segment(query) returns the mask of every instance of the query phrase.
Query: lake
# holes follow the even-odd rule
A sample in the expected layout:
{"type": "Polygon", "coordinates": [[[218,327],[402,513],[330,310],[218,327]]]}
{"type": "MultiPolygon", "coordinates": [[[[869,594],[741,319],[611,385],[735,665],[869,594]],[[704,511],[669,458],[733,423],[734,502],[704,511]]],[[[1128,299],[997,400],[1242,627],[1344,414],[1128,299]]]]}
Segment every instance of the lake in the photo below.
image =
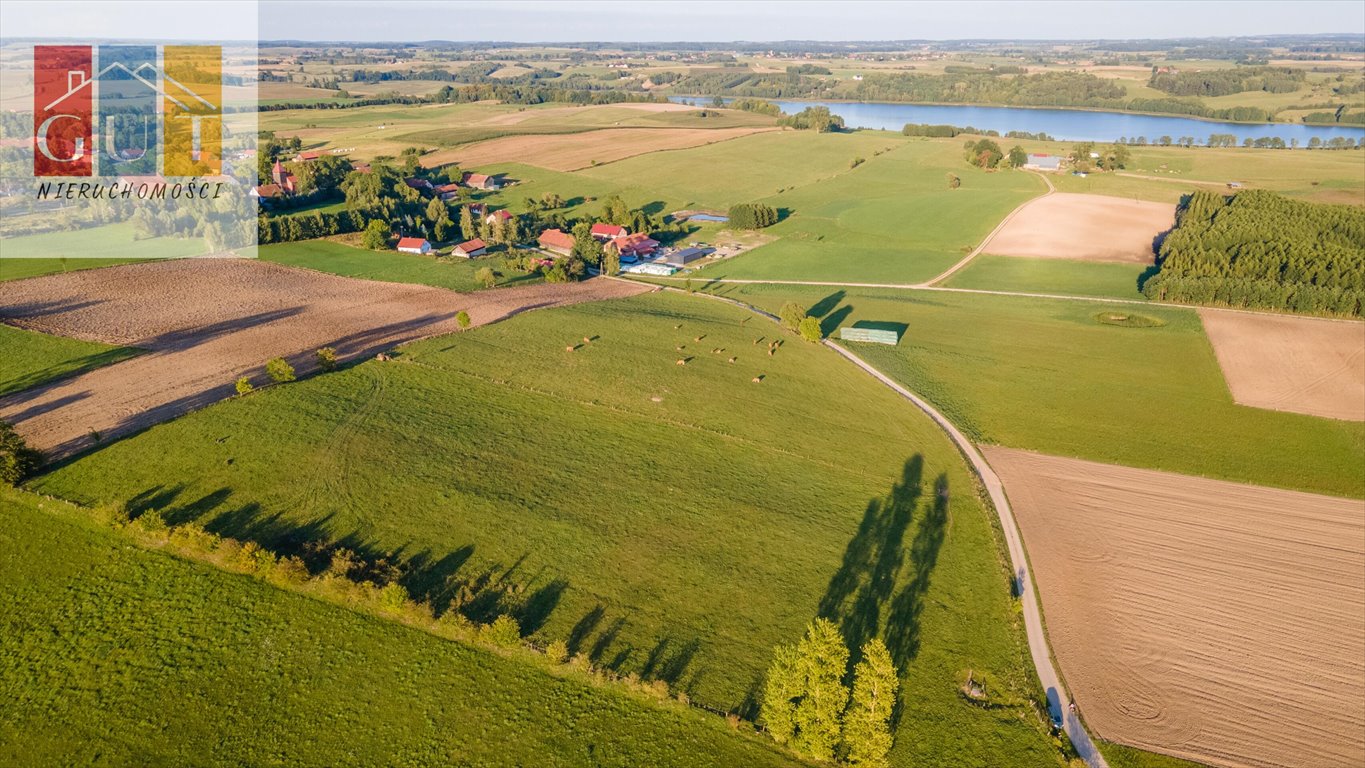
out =
{"type": "MultiPolygon", "coordinates": [[[[1120,112],[1056,109],[978,106],[771,100],[785,112],[796,113],[808,106],[827,106],[832,113],[843,117],[848,127],[900,131],[906,123],[943,124],[998,131],[1002,135],[1010,131],[1041,132],[1061,141],[1114,141],[1122,137],[1130,139],[1145,137],[1151,144],[1164,134],[1176,139],[1189,135],[1202,145],[1212,133],[1234,134],[1239,145],[1245,138],[1279,137],[1287,143],[1294,138],[1303,146],[1314,136],[1325,141],[1337,137],[1365,140],[1365,127],[1284,123],[1245,124],[1120,112]]],[[[710,98],[674,97],[672,101],[704,105],[710,103],[710,98]]]]}

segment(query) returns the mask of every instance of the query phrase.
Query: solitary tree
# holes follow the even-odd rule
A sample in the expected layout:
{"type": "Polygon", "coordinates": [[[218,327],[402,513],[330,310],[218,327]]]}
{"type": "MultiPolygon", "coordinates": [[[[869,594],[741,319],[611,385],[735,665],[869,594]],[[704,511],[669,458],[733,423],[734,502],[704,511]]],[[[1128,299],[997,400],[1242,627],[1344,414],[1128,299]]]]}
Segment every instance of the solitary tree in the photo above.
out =
{"type": "Polygon", "coordinates": [[[807,316],[801,320],[798,327],[798,331],[802,338],[810,342],[819,342],[823,336],[819,320],[815,317],[807,316]]]}
{"type": "Polygon", "coordinates": [[[235,384],[235,390],[238,395],[243,395],[248,394],[254,390],[249,378],[245,376],[238,378],[235,384]]]}
{"type": "Polygon", "coordinates": [[[486,288],[491,288],[495,286],[496,282],[496,275],[492,269],[487,267],[483,267],[476,272],[475,279],[486,288]]]}
{"type": "Polygon", "coordinates": [[[387,246],[390,234],[390,225],[385,221],[378,219],[372,219],[366,226],[362,236],[362,243],[367,249],[378,250],[383,249],[387,246]]]}
{"type": "Polygon", "coordinates": [[[457,322],[462,329],[470,327],[471,321],[469,314],[464,310],[460,310],[456,315],[457,322]]]}
{"type": "Polygon", "coordinates": [[[295,381],[295,372],[292,366],[281,357],[276,357],[268,361],[265,367],[267,373],[270,378],[277,383],[283,383],[295,381]]]}
{"type": "Polygon", "coordinates": [[[782,326],[790,330],[795,330],[799,327],[801,322],[806,318],[806,310],[799,305],[793,302],[788,302],[783,305],[779,311],[779,316],[782,326]]]}
{"type": "Polygon", "coordinates": [[[471,240],[477,237],[478,231],[472,217],[470,206],[463,206],[461,209],[459,226],[461,234],[465,240],[471,240]]]}
{"type": "Polygon", "coordinates": [[[949,189],[958,189],[961,185],[961,180],[957,175],[950,172],[946,175],[947,183],[949,189]]]}
{"type": "Polygon", "coordinates": [[[873,638],[862,647],[862,659],[855,668],[851,702],[844,716],[843,739],[849,765],[870,768],[885,768],[889,765],[887,758],[893,742],[890,726],[890,718],[898,695],[899,678],[888,650],[880,638],[873,638]]]}
{"type": "Polygon", "coordinates": [[[1019,168],[1027,163],[1027,152],[1020,146],[1016,145],[1010,149],[1008,156],[1008,162],[1011,167],[1015,168],[1019,168]]]}
{"type": "Polygon", "coordinates": [[[330,372],[336,369],[338,362],[337,354],[334,348],[330,347],[323,347],[316,350],[316,361],[320,369],[325,372],[330,372]]]}
{"type": "Polygon", "coordinates": [[[0,421],[0,484],[15,485],[33,472],[41,462],[42,457],[38,451],[27,446],[26,442],[8,422],[0,421]]]}

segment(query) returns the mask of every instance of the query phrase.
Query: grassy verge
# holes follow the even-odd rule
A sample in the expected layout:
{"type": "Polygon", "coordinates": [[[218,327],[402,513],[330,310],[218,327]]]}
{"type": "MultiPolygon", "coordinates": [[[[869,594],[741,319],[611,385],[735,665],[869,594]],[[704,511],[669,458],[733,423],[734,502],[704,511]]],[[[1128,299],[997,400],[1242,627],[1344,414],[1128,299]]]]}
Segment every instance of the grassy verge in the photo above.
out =
{"type": "Polygon", "coordinates": [[[6,362],[0,372],[0,395],[9,394],[124,360],[139,353],[137,349],[84,341],[23,330],[0,324],[0,354],[6,362]]]}
{"type": "Polygon", "coordinates": [[[1098,321],[1098,313],[1131,314],[1132,307],[1089,302],[933,292],[819,289],[794,286],[720,285],[712,289],[774,311],[787,299],[818,309],[827,331],[862,320],[896,324],[905,332],[899,346],[858,345],[859,353],[880,369],[926,397],[975,440],[1086,459],[1350,497],[1365,497],[1365,424],[1235,405],[1195,311],[1147,306],[1139,314],[1165,323],[1157,327],[1128,327],[1098,321]]]}
{"type": "Polygon", "coordinates": [[[1204,768],[1203,764],[1164,755],[1149,752],[1117,744],[1098,740],[1097,744],[1111,768],[1204,768]]]}
{"type": "Polygon", "coordinates": [[[835,617],[853,642],[880,633],[893,649],[905,682],[896,752],[897,763],[1056,765],[1059,758],[1033,703],[1037,691],[992,520],[958,454],[931,422],[828,350],[787,337],[774,356],[766,352],[776,329],[740,310],[696,297],[656,294],[524,314],[499,324],[411,345],[393,363],[372,362],[214,406],[100,450],[34,481],[38,490],[89,503],[160,509],[171,522],[195,520],[211,530],[290,552],[311,541],[332,542],[401,564],[405,588],[442,615],[453,610],[478,621],[498,612],[513,615],[537,643],[559,640],[603,669],[663,683],[703,703],[749,715],[773,646],[796,638],[816,614],[835,617]],[[959,690],[969,670],[990,682],[990,706],[968,703],[959,690]]]}
{"type": "Polygon", "coordinates": [[[794,765],[762,740],[733,731],[718,717],[593,681],[565,666],[554,672],[518,653],[491,653],[271,586],[260,580],[132,545],[137,539],[94,523],[87,512],[21,492],[0,488],[0,549],[0,688],[0,761],[9,764],[187,764],[217,766],[299,763],[320,765],[473,764],[494,766],[580,764],[587,754],[598,765],[794,765]]]}
{"type": "Polygon", "coordinates": [[[460,291],[472,291],[485,287],[474,278],[478,270],[487,267],[499,274],[498,285],[507,285],[538,281],[540,278],[507,268],[502,258],[494,256],[471,259],[427,256],[389,251],[371,251],[328,240],[310,240],[261,246],[258,251],[260,259],[288,266],[300,267],[348,277],[381,281],[420,284],[460,291]]]}
{"type": "Polygon", "coordinates": [[[973,259],[967,266],[944,283],[944,287],[1144,300],[1144,296],[1138,289],[1138,280],[1149,267],[1136,264],[1093,262],[1062,259],[1030,258],[982,254],[973,259]]]}

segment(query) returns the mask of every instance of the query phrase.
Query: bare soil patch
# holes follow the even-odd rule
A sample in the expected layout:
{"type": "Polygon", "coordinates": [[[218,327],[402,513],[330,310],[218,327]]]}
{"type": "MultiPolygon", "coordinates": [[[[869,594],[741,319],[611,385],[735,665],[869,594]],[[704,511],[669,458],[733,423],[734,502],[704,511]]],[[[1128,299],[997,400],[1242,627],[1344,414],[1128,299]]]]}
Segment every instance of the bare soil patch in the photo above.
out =
{"type": "Polygon", "coordinates": [[[982,248],[982,252],[996,255],[1146,263],[1153,263],[1157,238],[1174,226],[1174,205],[1099,195],[1055,193],[1037,198],[1020,209],[982,248]]]}
{"type": "Polygon", "coordinates": [[[1198,310],[1234,400],[1242,405],[1355,421],[1365,421],[1365,323],[1203,309],[1198,310]]]}
{"type": "Polygon", "coordinates": [[[462,294],[425,286],[357,280],[251,260],[195,259],[136,264],[8,282],[0,300],[0,318],[12,325],[46,333],[138,347],[149,351],[138,357],[0,399],[0,418],[11,421],[31,444],[56,458],[91,446],[94,431],[104,440],[145,428],[232,395],[236,378],[249,374],[257,386],[267,383],[261,369],[267,359],[283,355],[301,375],[316,371],[313,352],[321,346],[333,346],[343,361],[368,356],[410,340],[459,330],[455,313],[465,309],[474,325],[490,323],[530,309],[631,295],[648,288],[623,281],[596,279],[581,283],[533,285],[462,294]]]}
{"type": "Polygon", "coordinates": [[[560,171],[572,171],[655,151],[689,148],[750,135],[762,131],[779,129],[766,127],[736,127],[719,129],[668,128],[634,128],[604,129],[572,134],[526,135],[498,138],[430,154],[423,158],[423,165],[432,166],[453,162],[469,167],[490,163],[513,161],[560,171]]]}
{"type": "Polygon", "coordinates": [[[1365,502],[1074,460],[997,447],[982,450],[1005,484],[1040,588],[1051,644],[1084,719],[1104,739],[1228,768],[1353,766],[1365,764],[1365,557],[1365,502]]]}

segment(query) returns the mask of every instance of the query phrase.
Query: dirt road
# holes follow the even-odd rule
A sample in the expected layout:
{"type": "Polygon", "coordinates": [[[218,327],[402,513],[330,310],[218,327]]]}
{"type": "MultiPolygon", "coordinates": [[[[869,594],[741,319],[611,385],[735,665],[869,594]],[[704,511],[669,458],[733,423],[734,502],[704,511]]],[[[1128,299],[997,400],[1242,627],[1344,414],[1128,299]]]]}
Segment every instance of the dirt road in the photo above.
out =
{"type": "Polygon", "coordinates": [[[646,286],[602,279],[570,284],[527,286],[464,294],[423,286],[351,279],[251,260],[195,259],[143,263],[8,282],[0,301],[0,320],[15,326],[53,334],[139,347],[148,353],[120,363],[0,398],[0,418],[10,421],[31,444],[56,459],[93,445],[96,432],[102,441],[128,434],[231,396],[236,378],[250,375],[257,386],[267,383],[261,369],[267,359],[284,356],[301,375],[315,371],[314,350],[331,345],[343,361],[363,357],[411,340],[459,330],[456,313],[467,310],[473,326],[493,322],[530,309],[626,296],[652,289],[646,286]]]}

